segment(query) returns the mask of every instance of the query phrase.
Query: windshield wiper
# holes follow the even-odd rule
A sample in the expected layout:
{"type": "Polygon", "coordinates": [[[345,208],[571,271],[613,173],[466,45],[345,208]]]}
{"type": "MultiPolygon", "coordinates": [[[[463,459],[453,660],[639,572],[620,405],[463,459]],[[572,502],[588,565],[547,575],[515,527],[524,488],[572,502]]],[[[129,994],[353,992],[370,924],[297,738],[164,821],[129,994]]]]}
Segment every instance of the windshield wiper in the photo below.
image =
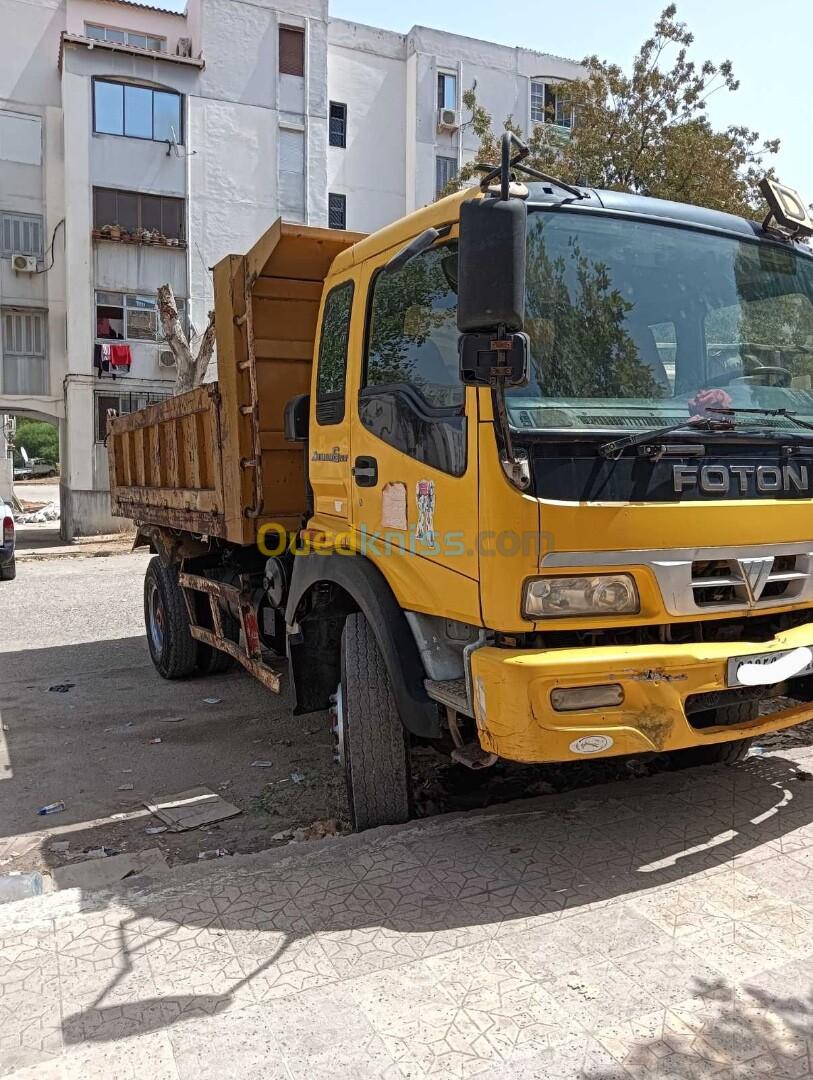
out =
{"type": "Polygon", "coordinates": [[[692,417],[658,429],[641,431],[604,443],[598,447],[598,453],[607,458],[613,458],[619,455],[626,448],[640,445],[650,442],[655,442],[669,434],[687,429],[706,431],[726,431],[733,430],[733,420],[719,420],[709,417],[692,417]]]}
{"type": "Polygon", "coordinates": [[[803,420],[793,411],[783,408],[774,409],[754,407],[707,407],[706,412],[719,414],[723,417],[728,417],[733,423],[733,418],[738,414],[747,414],[771,417],[785,417],[802,427],[813,431],[813,424],[803,420]]]}

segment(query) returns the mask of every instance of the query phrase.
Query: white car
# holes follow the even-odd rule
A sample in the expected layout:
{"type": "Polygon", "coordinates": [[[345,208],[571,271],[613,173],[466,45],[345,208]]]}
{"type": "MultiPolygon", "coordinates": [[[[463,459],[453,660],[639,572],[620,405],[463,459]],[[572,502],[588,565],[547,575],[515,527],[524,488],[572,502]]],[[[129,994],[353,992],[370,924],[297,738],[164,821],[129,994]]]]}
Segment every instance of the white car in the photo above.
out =
{"type": "Polygon", "coordinates": [[[14,580],[16,574],[15,541],[15,525],[11,507],[0,498],[0,581],[14,580]]]}

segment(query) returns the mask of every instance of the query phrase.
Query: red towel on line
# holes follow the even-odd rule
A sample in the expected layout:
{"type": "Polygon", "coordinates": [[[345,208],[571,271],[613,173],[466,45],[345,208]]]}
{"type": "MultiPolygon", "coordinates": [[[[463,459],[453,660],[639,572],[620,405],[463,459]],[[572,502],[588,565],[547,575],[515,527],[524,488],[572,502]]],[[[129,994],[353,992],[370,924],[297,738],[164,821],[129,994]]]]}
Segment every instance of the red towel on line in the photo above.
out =
{"type": "Polygon", "coordinates": [[[116,368],[125,368],[129,369],[131,365],[131,351],[129,345],[124,345],[116,344],[110,346],[110,366],[116,368]]]}

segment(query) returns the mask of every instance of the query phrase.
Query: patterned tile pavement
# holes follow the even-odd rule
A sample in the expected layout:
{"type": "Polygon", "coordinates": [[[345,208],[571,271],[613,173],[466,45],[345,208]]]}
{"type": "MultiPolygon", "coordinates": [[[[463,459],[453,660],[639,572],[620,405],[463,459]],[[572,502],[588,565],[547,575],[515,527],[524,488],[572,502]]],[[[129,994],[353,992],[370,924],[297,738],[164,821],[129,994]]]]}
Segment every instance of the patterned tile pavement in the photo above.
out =
{"type": "Polygon", "coordinates": [[[813,766],[813,749],[799,746],[750,759],[738,766],[665,774],[367,834],[175,871],[171,877],[116,894],[59,894],[0,908],[0,1076],[42,1080],[103,1078],[317,1080],[335,1078],[534,1080],[813,1078],[813,785],[797,773],[813,766]]]}

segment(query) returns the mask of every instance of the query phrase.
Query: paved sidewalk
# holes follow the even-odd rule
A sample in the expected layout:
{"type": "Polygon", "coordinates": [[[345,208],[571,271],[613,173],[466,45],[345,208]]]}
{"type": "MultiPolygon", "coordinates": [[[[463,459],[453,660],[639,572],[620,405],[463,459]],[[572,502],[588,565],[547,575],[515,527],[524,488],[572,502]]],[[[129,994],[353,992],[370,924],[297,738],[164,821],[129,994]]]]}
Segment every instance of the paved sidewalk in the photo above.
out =
{"type": "Polygon", "coordinates": [[[805,747],[750,759],[737,767],[674,773],[356,836],[188,868],[120,895],[63,893],[0,908],[0,1073],[40,1080],[58,1078],[280,1078],[457,1077],[615,1080],[622,1077],[800,1078],[813,1076],[813,784],[798,777],[797,766],[812,767],[813,751],[805,747]]]}

